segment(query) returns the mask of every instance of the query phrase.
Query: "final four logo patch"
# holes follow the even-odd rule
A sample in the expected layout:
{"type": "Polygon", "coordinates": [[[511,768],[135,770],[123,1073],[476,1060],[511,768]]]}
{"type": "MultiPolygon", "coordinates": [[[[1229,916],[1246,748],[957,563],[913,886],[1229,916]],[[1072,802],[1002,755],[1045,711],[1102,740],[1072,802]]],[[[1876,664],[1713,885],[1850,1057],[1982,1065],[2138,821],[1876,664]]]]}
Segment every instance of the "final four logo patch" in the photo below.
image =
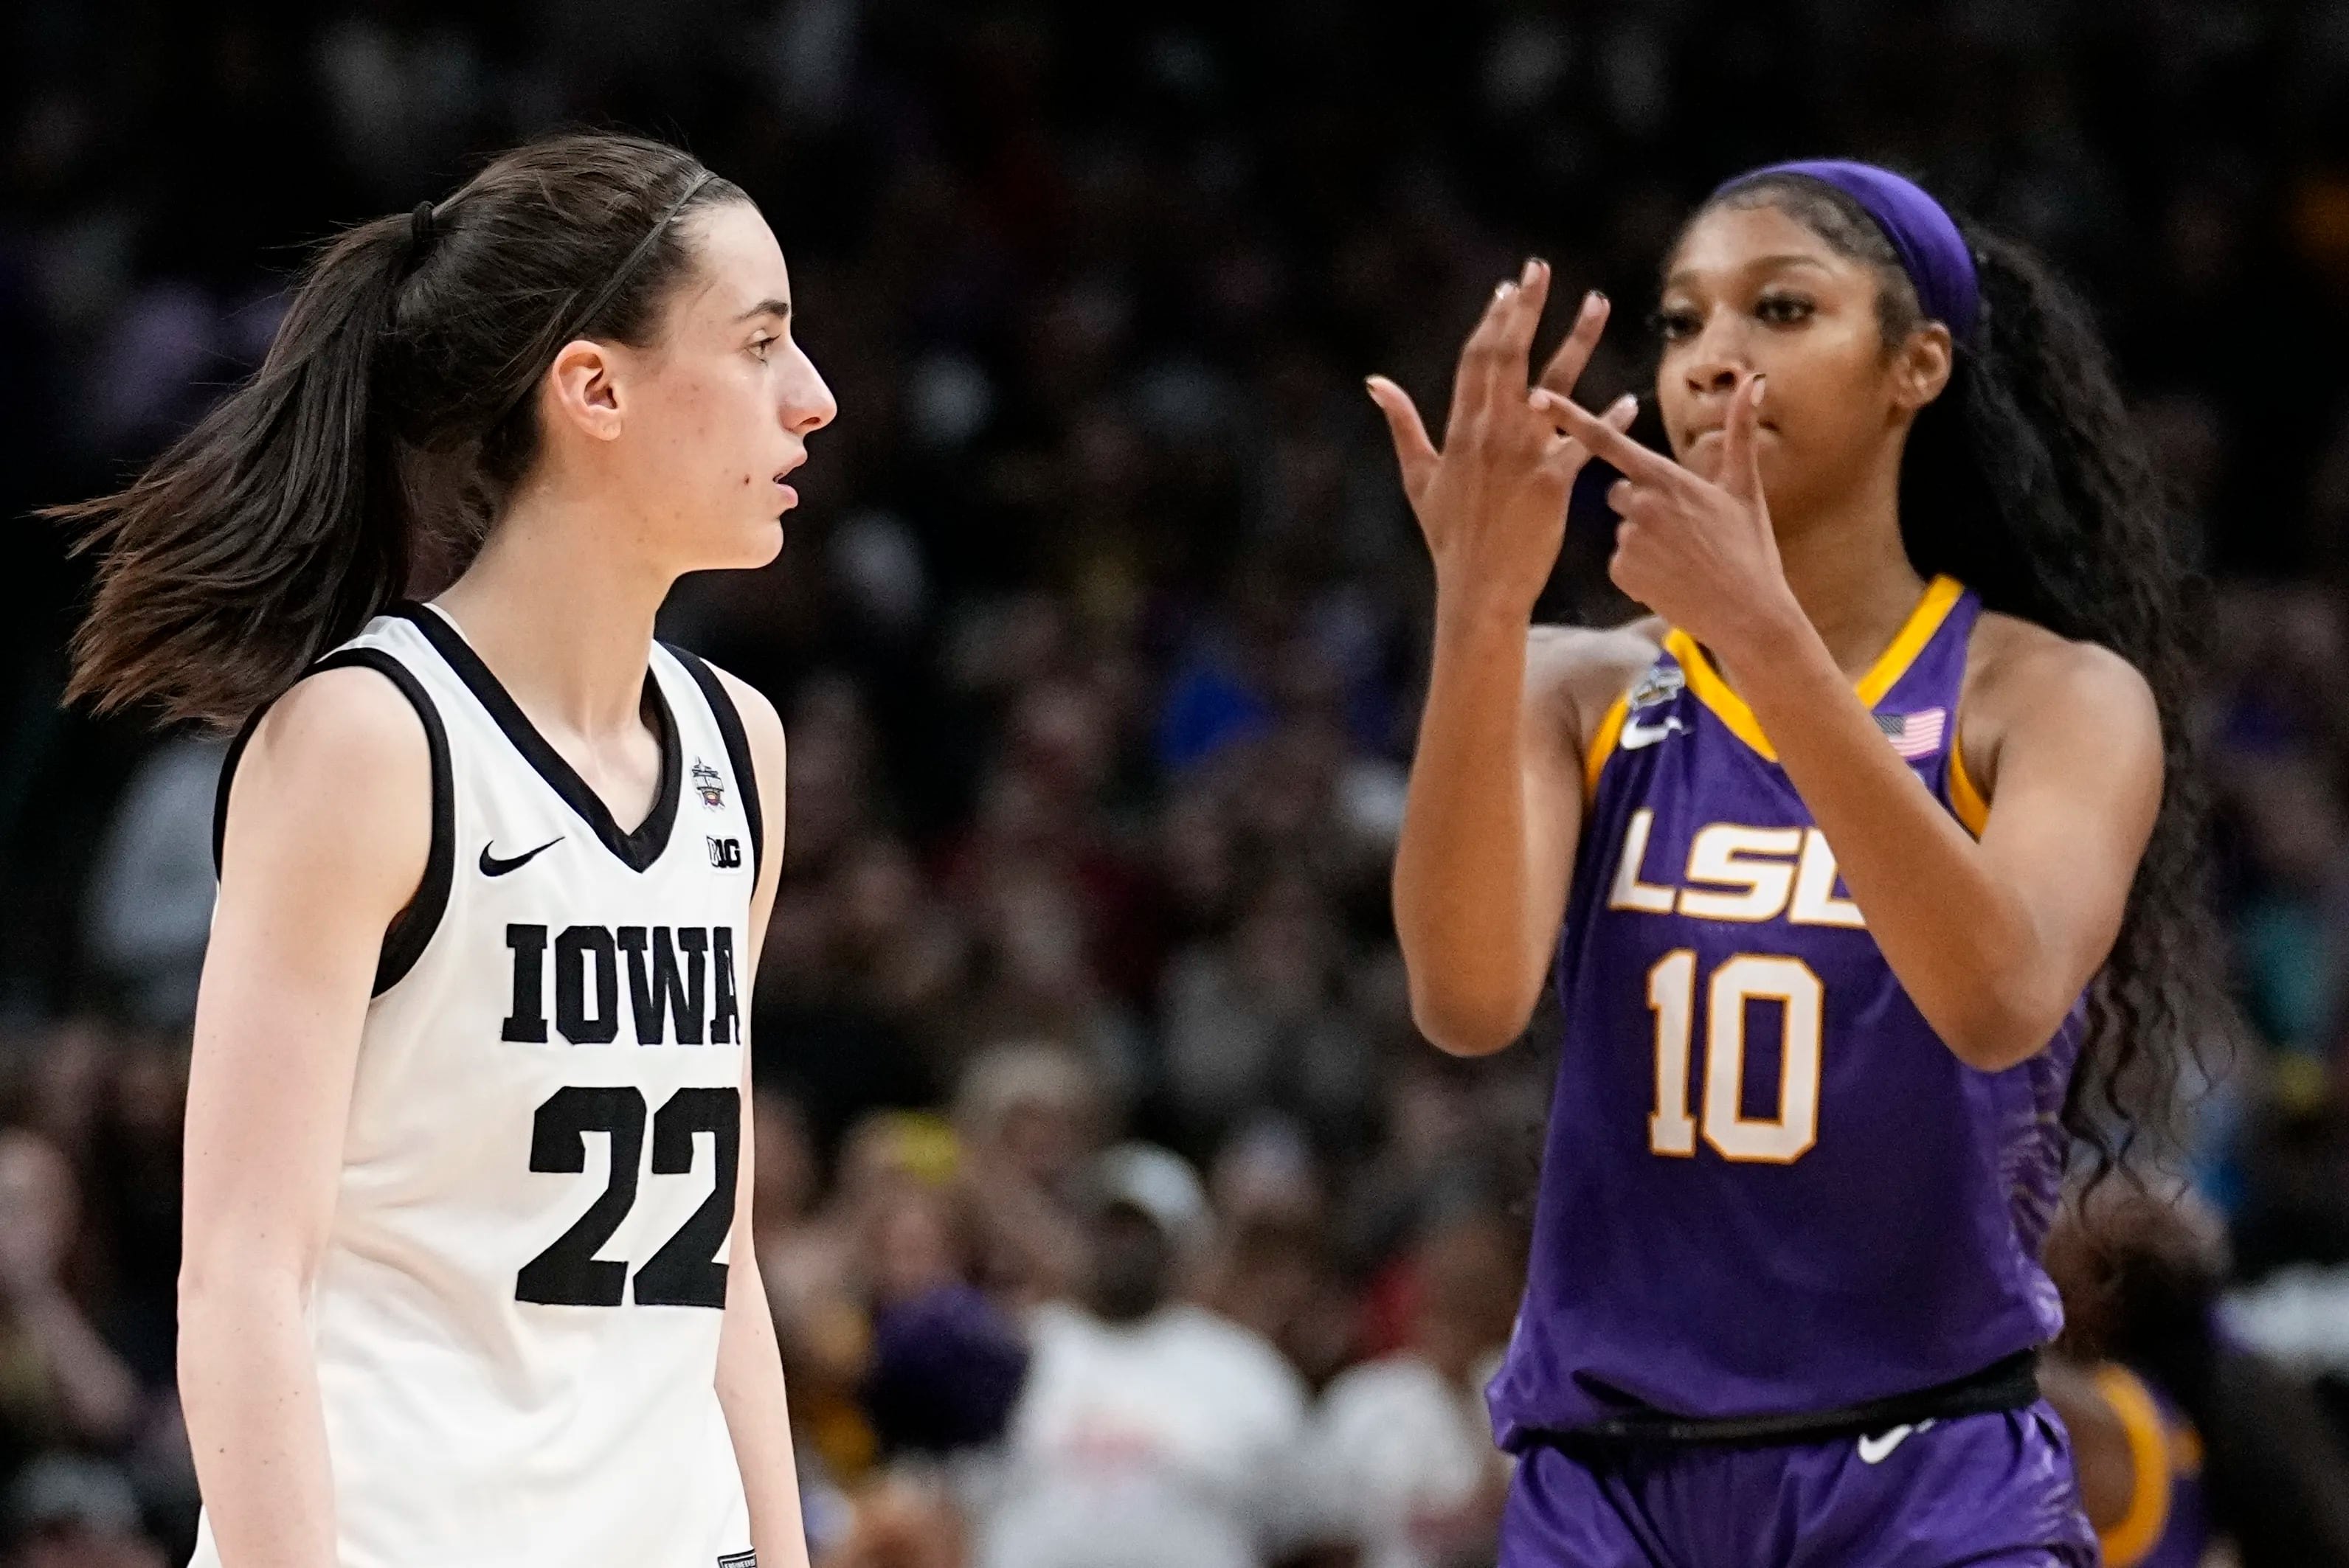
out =
{"type": "Polygon", "coordinates": [[[722,809],[724,804],[724,786],[721,774],[698,757],[693,763],[690,771],[696,788],[706,808],[714,810],[722,809]]]}
{"type": "Polygon", "coordinates": [[[1665,702],[1677,696],[1685,686],[1685,675],[1676,665],[1651,668],[1630,692],[1627,706],[1630,710],[1636,711],[1665,702]]]}

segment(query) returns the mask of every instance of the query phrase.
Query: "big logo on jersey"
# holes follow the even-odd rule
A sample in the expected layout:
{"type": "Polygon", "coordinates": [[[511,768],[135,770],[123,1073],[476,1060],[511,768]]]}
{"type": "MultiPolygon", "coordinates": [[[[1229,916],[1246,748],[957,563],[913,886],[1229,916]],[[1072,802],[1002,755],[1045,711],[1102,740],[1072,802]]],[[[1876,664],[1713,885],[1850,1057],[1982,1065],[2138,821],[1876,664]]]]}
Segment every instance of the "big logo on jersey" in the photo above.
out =
{"type": "MultiPolygon", "coordinates": [[[[678,1045],[730,1044],[740,1032],[732,927],[572,925],[553,936],[554,1027],[572,1045],[606,1045],[617,1039],[623,1019],[618,1004],[619,975],[625,966],[636,1045],[665,1045],[672,1025],[678,1045]]],[[[549,1037],[545,1004],[549,926],[515,923],[507,925],[504,939],[513,956],[511,1005],[500,1036],[505,1042],[544,1043],[549,1037]]]]}

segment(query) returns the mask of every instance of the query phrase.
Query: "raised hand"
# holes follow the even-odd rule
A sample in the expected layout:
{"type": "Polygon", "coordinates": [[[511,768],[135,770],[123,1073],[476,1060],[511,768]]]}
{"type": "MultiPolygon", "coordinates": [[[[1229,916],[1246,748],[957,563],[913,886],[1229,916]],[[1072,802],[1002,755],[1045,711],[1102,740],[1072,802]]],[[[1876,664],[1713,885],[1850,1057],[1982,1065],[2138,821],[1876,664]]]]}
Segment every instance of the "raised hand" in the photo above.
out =
{"type": "Polygon", "coordinates": [[[1609,567],[1611,579],[1624,593],[1711,647],[1735,650],[1754,633],[1781,623],[1795,603],[1782,567],[1761,479],[1755,438],[1764,378],[1748,374],[1734,388],[1725,413],[1720,482],[1709,481],[1547,389],[1535,391],[1533,400],[1543,418],[1554,420],[1624,476],[1609,491],[1608,500],[1621,519],[1609,567]]]}
{"type": "MultiPolygon", "coordinates": [[[[1568,494],[1590,449],[1586,441],[1566,433],[1536,399],[1567,402],[1609,315],[1607,301],[1596,292],[1586,296],[1573,328],[1547,366],[1538,390],[1528,386],[1529,352],[1549,287],[1547,264],[1528,260],[1518,280],[1502,283],[1461,352],[1443,449],[1435,449],[1409,395],[1384,376],[1369,377],[1369,393],[1387,418],[1408,498],[1433,556],[1439,600],[1465,601],[1528,617],[1562,546],[1568,494]]],[[[1628,395],[1591,424],[1614,435],[1628,428],[1637,405],[1628,395]]]]}

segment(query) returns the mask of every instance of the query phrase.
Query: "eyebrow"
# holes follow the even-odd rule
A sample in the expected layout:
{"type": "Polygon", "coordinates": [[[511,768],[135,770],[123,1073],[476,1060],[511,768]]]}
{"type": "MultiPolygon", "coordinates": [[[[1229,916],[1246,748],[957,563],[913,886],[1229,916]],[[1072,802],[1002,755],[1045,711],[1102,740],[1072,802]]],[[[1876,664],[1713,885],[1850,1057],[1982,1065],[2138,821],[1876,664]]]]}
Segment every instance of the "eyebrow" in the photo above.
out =
{"type": "MultiPolygon", "coordinates": [[[[1789,253],[1770,254],[1754,259],[1739,270],[1749,272],[1775,269],[1795,265],[1806,265],[1826,271],[1826,264],[1816,256],[1805,253],[1789,253]]],[[[1682,269],[1671,274],[1665,279],[1662,286],[1667,289],[1690,284],[1693,275],[1690,270],[1682,269]]]]}
{"type": "Polygon", "coordinates": [[[769,298],[761,301],[739,315],[737,320],[746,320],[761,315],[770,315],[786,318],[790,316],[792,308],[789,300],[769,298]]]}

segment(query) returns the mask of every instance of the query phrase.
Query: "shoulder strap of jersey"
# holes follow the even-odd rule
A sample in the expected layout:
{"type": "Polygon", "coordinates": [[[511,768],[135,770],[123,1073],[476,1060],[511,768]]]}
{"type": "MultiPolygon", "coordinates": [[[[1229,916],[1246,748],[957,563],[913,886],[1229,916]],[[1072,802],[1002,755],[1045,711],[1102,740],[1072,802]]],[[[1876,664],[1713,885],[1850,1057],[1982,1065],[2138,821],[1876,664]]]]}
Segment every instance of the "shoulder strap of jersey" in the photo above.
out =
{"type": "Polygon", "coordinates": [[[738,784],[751,841],[753,879],[759,874],[763,849],[763,824],[762,805],[750,745],[737,707],[717,673],[695,654],[679,645],[664,642],[661,645],[681,665],[702,692],[720,732],[738,784]]]}
{"type": "MultiPolygon", "coordinates": [[[[392,682],[416,711],[427,737],[431,782],[431,823],[427,866],[413,900],[387,926],[371,995],[379,996],[411,970],[438,925],[447,905],[454,873],[454,787],[449,744],[442,720],[421,682],[398,657],[380,648],[357,647],[332,653],[311,666],[301,678],[331,669],[355,666],[373,669],[392,682]]],[[[224,758],[217,784],[212,831],[212,851],[216,878],[221,872],[228,805],[234,773],[242,754],[274,701],[256,709],[240,728],[224,758]]]]}

